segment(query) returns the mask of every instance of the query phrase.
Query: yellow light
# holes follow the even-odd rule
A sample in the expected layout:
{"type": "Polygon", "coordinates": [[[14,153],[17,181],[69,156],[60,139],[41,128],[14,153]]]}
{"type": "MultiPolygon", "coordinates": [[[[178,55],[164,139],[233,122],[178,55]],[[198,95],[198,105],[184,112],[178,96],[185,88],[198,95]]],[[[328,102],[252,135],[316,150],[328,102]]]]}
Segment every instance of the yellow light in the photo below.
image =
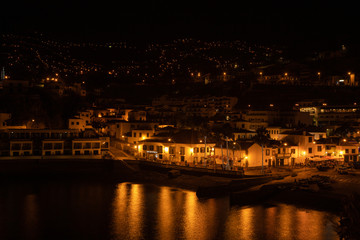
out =
{"type": "Polygon", "coordinates": [[[305,157],[306,153],[304,150],[302,153],[305,157]]]}
{"type": "Polygon", "coordinates": [[[192,148],[190,148],[190,153],[193,153],[194,151],[194,149],[192,148]]]}
{"type": "Polygon", "coordinates": [[[136,145],[133,147],[136,149],[139,147],[136,145]]]}
{"type": "Polygon", "coordinates": [[[223,75],[226,76],[226,72],[224,72],[223,75]]]}
{"type": "Polygon", "coordinates": [[[287,146],[287,143],[284,143],[284,146],[287,146]]]}
{"type": "Polygon", "coordinates": [[[170,143],[171,139],[171,138],[169,138],[168,140],[170,143]]]}
{"type": "Polygon", "coordinates": [[[288,73],[286,72],[283,74],[286,76],[288,76],[288,73]]]}
{"type": "Polygon", "coordinates": [[[144,136],[143,135],[142,140],[145,140],[147,138],[144,136]]]}
{"type": "Polygon", "coordinates": [[[321,73],[320,72],[317,73],[320,77],[321,73]]]}
{"type": "Polygon", "coordinates": [[[248,159],[248,156],[245,156],[245,159],[248,159]]]}
{"type": "Polygon", "coordinates": [[[262,72],[258,73],[261,75],[264,73],[262,72]]]}
{"type": "Polygon", "coordinates": [[[348,72],[348,75],[351,75],[351,72],[348,72]]]}
{"type": "Polygon", "coordinates": [[[200,71],[197,76],[200,77],[201,75],[200,71]]]}
{"type": "Polygon", "coordinates": [[[168,154],[169,148],[169,147],[165,147],[164,149],[166,154],[167,152],[168,154]]]}
{"type": "Polygon", "coordinates": [[[317,142],[313,141],[313,145],[314,144],[317,142]]]}
{"type": "Polygon", "coordinates": [[[346,142],[348,140],[344,139],[343,138],[343,142],[346,142]]]}
{"type": "Polygon", "coordinates": [[[340,151],[340,155],[343,155],[343,151],[340,151]]]}

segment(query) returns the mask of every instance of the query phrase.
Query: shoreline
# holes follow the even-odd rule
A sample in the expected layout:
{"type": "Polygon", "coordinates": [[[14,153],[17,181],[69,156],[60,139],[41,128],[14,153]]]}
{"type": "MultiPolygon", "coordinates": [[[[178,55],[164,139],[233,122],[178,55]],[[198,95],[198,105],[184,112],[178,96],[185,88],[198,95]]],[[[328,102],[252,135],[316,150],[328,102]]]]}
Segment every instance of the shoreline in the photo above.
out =
{"type": "MultiPolygon", "coordinates": [[[[214,198],[218,197],[229,196],[231,204],[242,205],[260,203],[273,202],[302,205],[312,208],[325,207],[326,210],[339,212],[342,200],[352,193],[349,189],[358,189],[355,185],[347,186],[345,183],[335,182],[330,183],[331,190],[319,190],[315,191],[297,190],[288,190],[272,195],[272,192],[265,192],[260,189],[264,186],[294,184],[295,179],[301,179],[305,174],[312,175],[312,172],[304,171],[299,170],[297,176],[291,176],[287,173],[283,173],[283,177],[279,179],[277,175],[273,176],[251,177],[233,178],[214,176],[203,174],[198,175],[182,173],[178,176],[169,178],[168,171],[172,169],[163,168],[161,172],[153,169],[142,169],[138,163],[134,162],[130,166],[120,161],[107,160],[91,161],[74,161],[48,161],[34,162],[0,161],[0,178],[4,184],[8,180],[36,180],[63,179],[61,180],[83,179],[89,181],[107,181],[115,183],[125,182],[142,183],[146,183],[183,189],[193,191],[197,193],[198,198],[214,198]],[[236,201],[236,199],[244,199],[244,195],[248,198],[247,202],[236,201]]],[[[313,172],[319,175],[323,172],[313,172]]]]}

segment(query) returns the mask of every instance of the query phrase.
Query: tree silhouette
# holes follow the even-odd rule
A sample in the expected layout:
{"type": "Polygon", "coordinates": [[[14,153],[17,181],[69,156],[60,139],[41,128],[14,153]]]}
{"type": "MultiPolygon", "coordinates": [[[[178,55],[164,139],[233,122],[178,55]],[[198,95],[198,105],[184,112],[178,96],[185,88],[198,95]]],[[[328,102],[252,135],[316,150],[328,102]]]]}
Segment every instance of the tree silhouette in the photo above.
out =
{"type": "Polygon", "coordinates": [[[256,131],[257,134],[252,138],[253,141],[262,146],[265,145],[267,145],[270,141],[270,137],[268,131],[263,127],[259,128],[256,131]]]}

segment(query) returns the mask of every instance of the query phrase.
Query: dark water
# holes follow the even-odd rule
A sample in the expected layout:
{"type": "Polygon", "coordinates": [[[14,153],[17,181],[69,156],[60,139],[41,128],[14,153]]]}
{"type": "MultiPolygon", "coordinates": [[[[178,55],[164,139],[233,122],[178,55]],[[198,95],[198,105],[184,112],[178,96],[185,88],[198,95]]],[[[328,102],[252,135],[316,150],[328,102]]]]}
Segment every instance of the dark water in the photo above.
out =
{"type": "Polygon", "coordinates": [[[15,182],[0,182],[0,239],[63,239],[161,239],[165,240],[174,239],[244,239],[255,240],[259,239],[324,240],[338,239],[332,223],[337,221],[338,217],[330,213],[313,210],[299,209],[294,206],[282,204],[273,206],[258,206],[244,207],[230,206],[227,198],[199,200],[194,192],[168,187],[161,187],[148,184],[144,184],[74,181],[30,181],[23,180],[15,182]]]}

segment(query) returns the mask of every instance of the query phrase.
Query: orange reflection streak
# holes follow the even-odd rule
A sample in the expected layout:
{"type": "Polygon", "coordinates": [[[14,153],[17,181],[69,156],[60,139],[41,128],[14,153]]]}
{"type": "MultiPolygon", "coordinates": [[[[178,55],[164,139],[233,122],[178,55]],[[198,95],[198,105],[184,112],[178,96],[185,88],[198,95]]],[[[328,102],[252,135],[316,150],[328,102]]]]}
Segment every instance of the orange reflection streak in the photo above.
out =
{"type": "Polygon", "coordinates": [[[252,240],[252,237],[254,229],[253,220],[254,210],[253,206],[248,208],[243,208],[233,211],[234,213],[229,216],[226,223],[226,227],[225,238],[228,239],[233,239],[252,240]]]}
{"type": "Polygon", "coordinates": [[[294,206],[291,206],[282,204],[278,207],[280,208],[279,217],[279,221],[278,228],[280,239],[292,239],[292,234],[294,226],[292,222],[292,216],[293,212],[297,209],[294,209],[294,206]]]}
{"type": "Polygon", "coordinates": [[[122,184],[118,184],[115,195],[113,206],[114,211],[113,214],[114,215],[113,220],[113,231],[114,235],[121,235],[125,229],[126,230],[128,226],[126,219],[127,218],[125,213],[126,213],[127,204],[128,200],[128,196],[126,192],[126,183],[120,183],[122,184]]]}
{"type": "Polygon", "coordinates": [[[129,201],[129,233],[131,237],[134,237],[134,239],[142,239],[142,229],[144,220],[143,217],[144,202],[143,201],[144,196],[143,195],[143,185],[137,184],[133,184],[131,188],[131,193],[129,201]]]}
{"type": "Polygon", "coordinates": [[[128,233],[128,235],[135,239],[142,239],[144,216],[143,217],[144,204],[143,197],[144,199],[143,189],[143,185],[139,184],[134,184],[122,183],[117,186],[116,195],[114,201],[114,208],[113,231],[114,235],[119,236],[124,236],[124,234],[128,233]],[[130,188],[130,192],[128,194],[128,188],[130,188]]]}
{"type": "Polygon", "coordinates": [[[25,230],[27,237],[28,235],[30,239],[36,239],[37,232],[38,228],[38,207],[37,196],[33,194],[32,194],[25,196],[24,210],[25,208],[25,230]]]}
{"type": "Polygon", "coordinates": [[[162,187],[161,190],[160,194],[158,207],[159,207],[158,211],[159,233],[159,239],[167,240],[170,239],[175,239],[175,232],[174,227],[176,223],[174,221],[174,212],[173,214],[174,208],[173,210],[174,204],[173,200],[171,197],[171,192],[169,188],[167,187],[162,187]]]}
{"type": "Polygon", "coordinates": [[[275,233],[276,228],[277,224],[276,217],[276,208],[274,207],[270,207],[272,208],[268,208],[264,211],[266,211],[265,216],[265,225],[264,227],[266,236],[273,236],[275,233]]]}
{"type": "Polygon", "coordinates": [[[254,230],[253,227],[254,227],[253,223],[254,213],[254,207],[250,207],[252,208],[246,208],[241,210],[239,214],[239,225],[241,226],[240,228],[239,235],[239,239],[247,239],[251,240],[252,238],[252,234],[254,230]]]}
{"type": "Polygon", "coordinates": [[[324,220],[324,213],[318,211],[306,210],[308,211],[303,210],[305,211],[297,211],[297,222],[298,222],[296,231],[299,237],[299,239],[322,239],[324,233],[323,233],[325,225],[324,220]]]}
{"type": "Polygon", "coordinates": [[[208,239],[208,227],[207,229],[208,219],[204,217],[202,204],[199,203],[195,192],[185,192],[185,206],[186,212],[184,216],[184,223],[185,239],[208,239]],[[204,220],[206,219],[207,221],[204,220]]]}

